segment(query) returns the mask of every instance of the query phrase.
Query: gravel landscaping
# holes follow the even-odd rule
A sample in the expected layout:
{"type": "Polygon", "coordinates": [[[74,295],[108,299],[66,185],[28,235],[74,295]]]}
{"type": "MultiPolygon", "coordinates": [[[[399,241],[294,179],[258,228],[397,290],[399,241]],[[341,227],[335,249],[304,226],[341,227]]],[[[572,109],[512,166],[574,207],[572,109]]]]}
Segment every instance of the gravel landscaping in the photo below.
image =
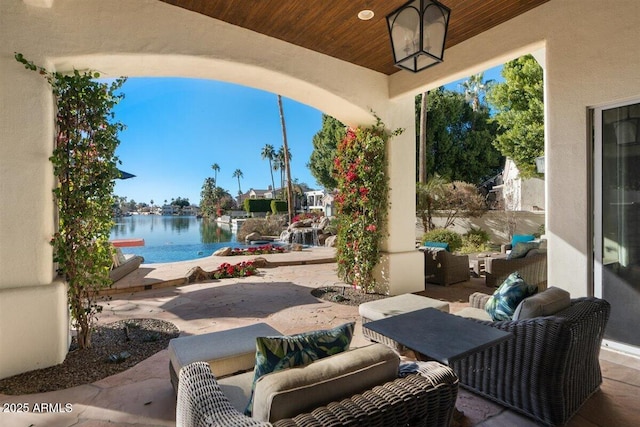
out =
{"type": "Polygon", "coordinates": [[[28,372],[0,380],[0,393],[8,395],[21,395],[59,390],[91,383],[123,371],[158,352],[167,348],[169,340],[179,335],[179,329],[172,323],[154,319],[128,319],[96,327],[92,337],[92,348],[78,350],[74,338],[69,352],[64,362],[58,365],[28,372]]]}
{"type": "Polygon", "coordinates": [[[385,295],[374,293],[366,293],[359,289],[349,286],[330,286],[326,287],[322,287],[312,290],[311,293],[314,297],[333,302],[346,305],[355,306],[371,301],[387,298],[387,296],[385,295]]]}

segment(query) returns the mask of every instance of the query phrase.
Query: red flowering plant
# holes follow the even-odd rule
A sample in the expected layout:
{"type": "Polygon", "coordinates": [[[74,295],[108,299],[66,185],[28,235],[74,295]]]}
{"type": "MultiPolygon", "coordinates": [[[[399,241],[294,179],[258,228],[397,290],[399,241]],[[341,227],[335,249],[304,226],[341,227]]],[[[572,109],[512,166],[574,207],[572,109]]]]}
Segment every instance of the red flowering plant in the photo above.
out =
{"type": "Polygon", "coordinates": [[[301,213],[297,215],[295,215],[292,219],[292,223],[294,222],[301,221],[306,219],[310,219],[316,221],[323,217],[324,213],[322,212],[308,212],[304,213],[301,213]]]}
{"type": "Polygon", "coordinates": [[[392,133],[388,132],[379,118],[376,124],[367,128],[349,128],[343,140],[338,144],[336,157],[334,161],[334,176],[338,183],[338,195],[334,198],[337,208],[338,230],[336,245],[337,251],[338,274],[342,280],[360,288],[365,292],[372,292],[376,286],[373,270],[380,260],[380,245],[385,233],[388,208],[388,178],[386,172],[386,145],[390,137],[400,134],[403,130],[397,130],[392,133]]]}
{"type": "Polygon", "coordinates": [[[236,264],[224,263],[220,265],[217,269],[213,271],[213,276],[215,279],[230,278],[243,277],[255,275],[257,273],[257,269],[252,261],[246,261],[236,264]]]}
{"type": "Polygon", "coordinates": [[[287,251],[286,247],[268,244],[267,245],[255,246],[250,247],[246,248],[233,248],[230,253],[231,256],[244,255],[252,255],[269,254],[284,253],[287,251]]]}

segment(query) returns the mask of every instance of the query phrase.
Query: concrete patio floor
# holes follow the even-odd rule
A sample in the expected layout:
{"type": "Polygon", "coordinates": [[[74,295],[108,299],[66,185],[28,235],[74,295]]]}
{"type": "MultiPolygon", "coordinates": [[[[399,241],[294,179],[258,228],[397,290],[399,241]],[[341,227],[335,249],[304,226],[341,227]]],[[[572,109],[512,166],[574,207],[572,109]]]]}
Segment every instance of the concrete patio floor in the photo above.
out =
{"type": "MultiPolygon", "coordinates": [[[[137,284],[156,284],[181,278],[193,266],[193,262],[159,265],[143,265],[139,272],[127,278],[130,282],[120,283],[120,291],[105,305],[100,324],[130,318],[156,318],[173,322],[180,330],[182,335],[199,334],[264,322],[286,334],[330,327],[351,321],[358,322],[352,346],[368,345],[362,335],[356,307],[327,302],[313,297],[309,291],[320,286],[344,285],[337,277],[329,252],[321,250],[292,254],[290,258],[300,264],[261,269],[258,276],[173,286],[157,286],[138,292],[126,291],[126,283],[134,290],[137,284]]],[[[2,404],[29,403],[30,407],[45,404],[51,409],[70,408],[70,412],[38,413],[0,413],[0,425],[5,426],[125,426],[175,426],[175,396],[169,380],[168,355],[165,349],[126,371],[94,383],[56,392],[18,396],[0,395],[2,404]]],[[[603,350],[600,357],[605,381],[600,389],[567,425],[571,427],[596,426],[640,426],[640,409],[637,404],[637,397],[640,392],[640,363],[638,359],[603,350]]],[[[462,426],[534,426],[538,424],[525,417],[461,389],[456,406],[466,414],[462,426]]],[[[422,295],[450,301],[452,313],[465,306],[469,293],[488,290],[481,279],[472,280],[447,287],[428,285],[422,295]]],[[[196,263],[208,271],[219,265],[218,260],[200,261],[196,263]]]]}

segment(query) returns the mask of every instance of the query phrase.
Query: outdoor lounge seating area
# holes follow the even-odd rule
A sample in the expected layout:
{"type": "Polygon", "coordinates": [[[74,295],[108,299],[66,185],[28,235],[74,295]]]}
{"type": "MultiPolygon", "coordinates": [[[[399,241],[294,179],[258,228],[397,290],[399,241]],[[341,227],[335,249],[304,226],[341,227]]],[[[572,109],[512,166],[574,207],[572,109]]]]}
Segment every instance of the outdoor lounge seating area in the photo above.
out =
{"type": "MultiPolygon", "coordinates": [[[[497,344],[485,346],[470,352],[466,357],[452,360],[450,364],[463,387],[524,414],[544,425],[565,425],[591,395],[599,389],[602,383],[602,375],[599,360],[600,350],[611,307],[605,300],[594,298],[583,298],[571,299],[569,293],[554,286],[524,298],[518,303],[511,318],[502,320],[492,319],[488,302],[493,296],[477,292],[470,295],[468,308],[453,313],[483,325],[510,333],[510,337],[497,344]]],[[[374,324],[363,321],[363,334],[370,340],[387,344],[396,349],[401,349],[403,343],[419,357],[433,357],[443,348],[454,349],[456,337],[447,335],[453,331],[445,329],[442,335],[427,335],[433,342],[425,347],[404,332],[400,318],[409,314],[413,319],[407,323],[415,323],[419,316],[420,306],[415,303],[405,311],[396,311],[386,315],[398,317],[398,327],[386,326],[392,335],[384,336],[370,330],[374,324]],[[421,356],[423,348],[430,352],[421,356]]],[[[433,299],[425,297],[425,305],[433,299]]],[[[415,331],[416,336],[423,331],[415,331]]]]}
{"type": "MultiPolygon", "coordinates": [[[[305,364],[293,363],[296,357],[287,353],[274,365],[282,367],[255,379],[253,360],[248,360],[243,367],[246,372],[219,378],[212,374],[219,369],[217,361],[191,363],[180,369],[177,396],[176,425],[180,427],[201,426],[206,419],[207,425],[236,427],[245,425],[304,426],[328,426],[347,425],[372,427],[403,426],[449,426],[453,416],[458,387],[457,377],[450,368],[435,362],[407,363],[401,365],[399,356],[387,346],[380,344],[341,351],[305,364]],[[252,402],[250,416],[245,415],[248,402],[252,402]]],[[[234,343],[234,334],[242,341],[251,343],[253,334],[267,325],[258,326],[208,334],[215,341],[215,334],[234,343]]],[[[312,344],[315,332],[291,337],[264,337],[268,340],[282,339],[295,344],[287,347],[291,353],[300,345],[306,347],[312,344]]],[[[255,361],[255,371],[261,370],[260,346],[255,361]]],[[[177,341],[196,337],[177,338],[177,341]]],[[[301,351],[310,355],[308,348],[301,351]]]]}
{"type": "MultiPolygon", "coordinates": [[[[274,330],[287,334],[316,330],[336,325],[343,321],[358,321],[350,347],[354,349],[370,345],[360,326],[358,307],[321,301],[309,295],[311,290],[336,281],[334,263],[265,269],[263,275],[241,280],[226,279],[221,281],[114,295],[101,319],[101,323],[109,323],[119,319],[148,317],[152,315],[172,322],[181,330],[181,337],[204,340],[197,345],[209,352],[202,359],[210,362],[212,356],[224,358],[222,354],[212,354],[210,333],[223,332],[222,339],[231,331],[264,323],[274,330]]],[[[5,402],[46,402],[67,401],[73,403],[73,412],[66,414],[3,414],[1,419],[9,425],[77,425],[80,418],[90,423],[134,424],[143,426],[172,425],[176,422],[176,393],[172,386],[169,365],[172,359],[170,351],[163,351],[120,374],[98,383],[42,394],[15,396],[2,396],[5,402]]],[[[566,427],[580,427],[588,425],[638,426],[640,412],[635,397],[640,391],[640,361],[602,349],[599,359],[603,381],[599,391],[589,398],[567,423],[566,427]]],[[[464,413],[459,425],[490,427],[506,426],[537,427],[540,422],[492,399],[483,397],[460,382],[456,407],[464,413]]],[[[469,294],[487,291],[483,279],[472,278],[468,281],[445,287],[429,283],[425,292],[403,295],[412,298],[417,309],[423,309],[416,299],[427,297],[449,306],[449,312],[456,313],[469,306],[469,294]]],[[[215,376],[217,382],[225,382],[232,378],[251,378],[251,373],[241,376],[212,373],[208,366],[205,377],[215,376]]],[[[250,356],[243,357],[245,366],[251,370],[255,363],[255,343],[250,356]]],[[[388,317],[395,314],[383,304],[373,309],[388,317]]],[[[225,386],[224,395],[227,400],[231,398],[233,386],[225,386]]],[[[492,359],[493,363],[502,363],[512,355],[502,354],[502,359],[492,359]]],[[[196,356],[182,353],[181,358],[188,366],[188,359],[196,356]]],[[[185,349],[196,350],[187,339],[185,349]]],[[[251,425],[266,425],[250,418],[251,425]]],[[[537,321],[529,320],[527,326],[533,328],[537,321]]],[[[407,353],[401,360],[411,359],[411,353],[407,353]]],[[[562,349],[562,340],[553,345],[562,349]]],[[[497,322],[510,325],[516,322],[497,322]]],[[[491,367],[496,373],[497,365],[491,367]]],[[[238,369],[229,365],[229,370],[238,369]]]]}
{"type": "Polygon", "coordinates": [[[611,306],[601,298],[571,298],[568,292],[556,287],[536,291],[516,275],[520,282],[513,285],[508,280],[493,296],[478,292],[469,295],[469,307],[449,315],[449,303],[420,295],[406,294],[361,304],[359,308],[364,338],[379,344],[349,348],[353,325],[343,325],[328,331],[317,331],[286,337],[270,326],[261,323],[242,328],[174,339],[170,345],[171,377],[177,390],[177,426],[195,426],[205,418],[220,426],[255,425],[294,426],[355,425],[369,426],[416,425],[448,426],[452,418],[458,383],[469,390],[523,414],[543,425],[564,425],[601,386],[603,379],[599,361],[600,349],[611,306]],[[400,320],[405,316],[415,317],[434,309],[443,314],[432,318],[453,319],[476,337],[491,329],[505,331],[501,338],[478,345],[475,351],[465,337],[463,356],[443,361],[451,367],[437,362],[400,362],[399,355],[409,351],[420,360],[440,353],[439,347],[446,347],[455,353],[456,332],[433,324],[424,324],[423,329],[411,331],[403,326],[399,338],[374,331],[373,325],[382,320],[400,320]],[[516,306],[508,319],[496,321],[487,301],[505,293],[504,288],[527,285],[533,294],[510,300],[516,306]],[[315,350],[301,350],[316,345],[316,334],[330,333],[335,338],[335,330],[346,334],[343,351],[302,362],[294,353],[315,354],[315,350]],[[420,336],[425,329],[443,330],[425,348],[406,337],[420,336]],[[261,376],[257,373],[265,360],[280,367],[261,376]],[[275,342],[273,354],[267,353],[260,341],[275,342]],[[244,412],[248,402],[253,400],[252,414],[244,412]]]}

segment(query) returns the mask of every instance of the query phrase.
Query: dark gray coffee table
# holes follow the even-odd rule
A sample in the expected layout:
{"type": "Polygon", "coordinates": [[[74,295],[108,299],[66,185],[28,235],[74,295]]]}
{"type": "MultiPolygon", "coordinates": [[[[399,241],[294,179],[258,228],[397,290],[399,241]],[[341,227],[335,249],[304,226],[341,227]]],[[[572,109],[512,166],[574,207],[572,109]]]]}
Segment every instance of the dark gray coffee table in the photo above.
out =
{"type": "Polygon", "coordinates": [[[444,364],[449,365],[458,360],[497,344],[511,337],[512,333],[503,331],[477,322],[473,320],[443,312],[433,308],[427,308],[393,316],[367,323],[362,326],[394,340],[415,352],[417,357],[421,355],[428,360],[434,360],[444,364]]]}

